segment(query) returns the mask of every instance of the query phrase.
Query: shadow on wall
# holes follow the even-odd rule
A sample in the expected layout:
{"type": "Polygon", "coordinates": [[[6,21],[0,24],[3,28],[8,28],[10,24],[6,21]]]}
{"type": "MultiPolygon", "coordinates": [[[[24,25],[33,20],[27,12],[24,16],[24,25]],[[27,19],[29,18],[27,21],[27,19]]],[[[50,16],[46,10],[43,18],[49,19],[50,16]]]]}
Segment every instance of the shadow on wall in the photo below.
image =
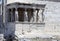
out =
{"type": "Polygon", "coordinates": [[[0,34],[3,34],[4,28],[3,26],[2,15],[0,15],[0,34]]]}
{"type": "Polygon", "coordinates": [[[4,37],[6,41],[13,41],[13,39],[16,40],[15,37],[17,37],[15,34],[15,23],[11,22],[9,23],[7,23],[5,27],[5,32],[4,37]]]}

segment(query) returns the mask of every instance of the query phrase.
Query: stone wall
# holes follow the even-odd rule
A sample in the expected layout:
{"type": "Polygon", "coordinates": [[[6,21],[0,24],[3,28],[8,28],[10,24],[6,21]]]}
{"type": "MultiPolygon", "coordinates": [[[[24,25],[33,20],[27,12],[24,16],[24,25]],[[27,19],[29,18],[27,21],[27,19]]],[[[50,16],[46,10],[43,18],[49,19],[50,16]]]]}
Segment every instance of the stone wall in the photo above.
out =
{"type": "Polygon", "coordinates": [[[46,26],[45,24],[45,30],[49,32],[49,31],[52,32],[60,32],[59,28],[60,30],[60,6],[59,5],[60,3],[58,3],[52,2],[54,3],[50,2],[52,3],[47,3],[44,13],[45,17],[45,22],[46,26]]]}

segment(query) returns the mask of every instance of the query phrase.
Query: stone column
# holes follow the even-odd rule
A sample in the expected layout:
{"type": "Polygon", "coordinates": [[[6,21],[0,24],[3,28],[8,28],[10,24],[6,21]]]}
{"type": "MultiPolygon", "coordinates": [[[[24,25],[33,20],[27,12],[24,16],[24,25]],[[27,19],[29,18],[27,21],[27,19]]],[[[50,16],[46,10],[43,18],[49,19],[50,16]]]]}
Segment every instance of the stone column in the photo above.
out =
{"type": "Polygon", "coordinates": [[[33,14],[34,14],[33,18],[34,16],[34,22],[36,22],[37,10],[34,10],[33,14]]]}
{"type": "Polygon", "coordinates": [[[15,21],[18,22],[18,12],[16,7],[15,14],[15,21]]]}
{"type": "Polygon", "coordinates": [[[28,15],[26,10],[25,8],[24,18],[24,22],[28,22],[28,15]]]}

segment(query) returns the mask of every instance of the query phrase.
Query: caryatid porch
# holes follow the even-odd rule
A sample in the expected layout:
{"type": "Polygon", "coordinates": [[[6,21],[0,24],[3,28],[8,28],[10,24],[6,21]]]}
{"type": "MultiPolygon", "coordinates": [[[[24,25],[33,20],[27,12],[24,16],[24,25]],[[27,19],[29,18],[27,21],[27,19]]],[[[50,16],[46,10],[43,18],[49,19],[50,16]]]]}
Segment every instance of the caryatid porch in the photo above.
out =
{"type": "Polygon", "coordinates": [[[8,4],[7,6],[8,10],[7,8],[8,14],[7,12],[8,17],[8,19],[7,17],[8,22],[15,22],[13,21],[18,22],[22,22],[35,23],[39,23],[44,21],[44,14],[43,13],[45,5],[41,5],[33,4],[35,5],[29,4],[25,4],[16,3],[12,4],[8,4]]]}
{"type": "MultiPolygon", "coordinates": [[[[29,29],[33,27],[30,27],[33,25],[34,26],[33,29],[36,29],[36,27],[38,22],[38,26],[37,29],[39,29],[40,31],[39,27],[40,28],[45,25],[40,25],[41,23],[44,24],[44,13],[43,15],[45,5],[31,4],[17,3],[13,3],[9,4],[5,7],[7,7],[7,11],[6,15],[8,15],[6,17],[7,21],[6,28],[9,29],[5,31],[8,32],[10,31],[10,33],[8,33],[9,36],[11,33],[12,33],[17,35],[19,32],[19,35],[24,33],[26,33],[22,31],[28,31],[26,32],[32,31],[29,29]],[[31,24],[31,25],[30,26],[30,24],[31,24]],[[17,34],[17,32],[18,32],[18,33],[17,34]]],[[[7,35],[7,34],[6,34],[6,35],[7,35]]]]}

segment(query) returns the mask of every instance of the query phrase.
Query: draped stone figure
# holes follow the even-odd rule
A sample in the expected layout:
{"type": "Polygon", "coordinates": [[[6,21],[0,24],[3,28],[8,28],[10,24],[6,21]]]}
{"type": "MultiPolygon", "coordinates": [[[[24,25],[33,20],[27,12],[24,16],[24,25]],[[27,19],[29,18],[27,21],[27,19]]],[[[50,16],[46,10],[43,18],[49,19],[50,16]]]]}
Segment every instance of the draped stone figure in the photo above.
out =
{"type": "Polygon", "coordinates": [[[11,9],[11,21],[12,23],[13,19],[12,13],[13,15],[13,9],[11,9]]]}
{"type": "Polygon", "coordinates": [[[42,22],[42,9],[40,9],[38,15],[38,22],[42,22]]]}
{"type": "Polygon", "coordinates": [[[24,18],[24,22],[28,22],[28,15],[26,10],[25,9],[24,18]]]}
{"type": "Polygon", "coordinates": [[[19,11],[15,10],[15,21],[18,22],[18,12],[19,11]]]}
{"type": "Polygon", "coordinates": [[[30,21],[30,22],[34,22],[34,17],[32,17],[30,21]]]}
{"type": "Polygon", "coordinates": [[[34,10],[33,14],[34,14],[33,18],[34,16],[34,22],[36,22],[36,20],[37,10],[34,10]]]}
{"type": "Polygon", "coordinates": [[[11,21],[14,22],[15,21],[15,17],[14,19],[15,15],[13,9],[11,9],[11,21]]]}

